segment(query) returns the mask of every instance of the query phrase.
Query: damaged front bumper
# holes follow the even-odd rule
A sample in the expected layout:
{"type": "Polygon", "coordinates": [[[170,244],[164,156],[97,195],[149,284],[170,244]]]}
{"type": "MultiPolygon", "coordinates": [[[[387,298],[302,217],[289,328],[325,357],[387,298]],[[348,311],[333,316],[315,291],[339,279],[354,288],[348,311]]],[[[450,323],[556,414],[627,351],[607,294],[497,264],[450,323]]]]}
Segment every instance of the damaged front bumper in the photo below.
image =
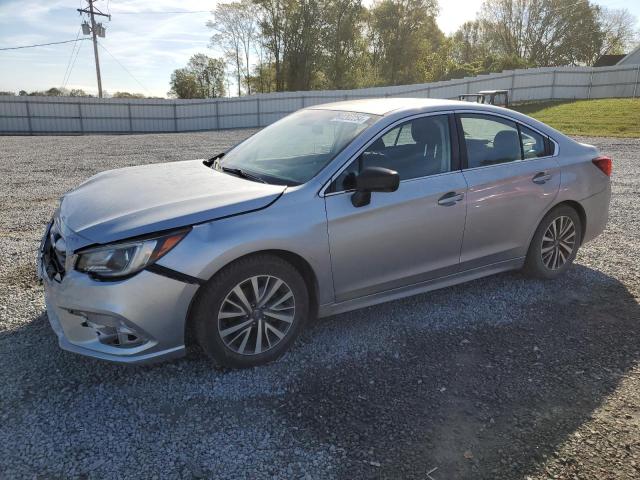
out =
{"type": "Polygon", "coordinates": [[[39,274],[44,286],[46,306],[49,321],[59,340],[60,347],[66,350],[99,359],[122,363],[135,364],[148,363],[182,356],[185,352],[184,337],[186,320],[190,303],[197,290],[197,285],[186,283],[147,271],[142,271],[127,279],[116,281],[97,281],[84,274],[74,270],[55,248],[58,232],[51,233],[55,226],[49,227],[41,245],[38,261],[39,274]]]}

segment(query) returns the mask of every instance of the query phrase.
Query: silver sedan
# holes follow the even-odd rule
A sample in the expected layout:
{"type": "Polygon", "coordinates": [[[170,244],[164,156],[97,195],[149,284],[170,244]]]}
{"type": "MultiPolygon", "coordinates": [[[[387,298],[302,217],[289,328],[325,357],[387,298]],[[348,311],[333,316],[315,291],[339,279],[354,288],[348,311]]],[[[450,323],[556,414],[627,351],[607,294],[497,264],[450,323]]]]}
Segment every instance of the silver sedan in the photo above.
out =
{"type": "Polygon", "coordinates": [[[48,317],[63,349],[102,359],[128,363],[141,363],[182,356],[189,344],[199,345],[217,364],[233,367],[249,367],[277,359],[291,346],[309,318],[348,311],[509,270],[522,269],[531,276],[552,279],[564,273],[572,263],[581,244],[599,235],[607,223],[612,162],[591,146],[579,143],[525,115],[498,107],[443,100],[389,98],[344,102],[310,107],[287,116],[229,150],[210,159],[141,166],[100,173],[64,196],[46,232],[39,251],[39,270],[44,283],[48,317]]]}

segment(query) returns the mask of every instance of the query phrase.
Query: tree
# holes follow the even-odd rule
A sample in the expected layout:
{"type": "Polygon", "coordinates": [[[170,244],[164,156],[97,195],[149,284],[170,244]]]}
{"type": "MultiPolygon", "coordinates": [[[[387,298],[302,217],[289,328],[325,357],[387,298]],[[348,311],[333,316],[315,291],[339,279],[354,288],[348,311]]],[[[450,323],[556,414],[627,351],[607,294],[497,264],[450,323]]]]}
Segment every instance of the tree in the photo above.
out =
{"type": "Polygon", "coordinates": [[[486,0],[481,10],[480,18],[486,26],[484,32],[491,52],[501,57],[507,57],[520,60],[531,66],[575,65],[588,62],[599,36],[599,28],[596,16],[596,9],[586,0],[580,0],[569,3],[565,0],[486,0]]]}
{"type": "Polygon", "coordinates": [[[0,91],[0,96],[15,96],[15,92],[11,91],[0,91]]]}
{"type": "Polygon", "coordinates": [[[395,85],[419,82],[423,80],[418,64],[427,56],[437,50],[444,40],[444,36],[437,26],[436,19],[438,11],[437,0],[382,0],[374,5],[370,12],[369,29],[372,48],[372,66],[376,75],[376,83],[384,85],[395,85]]]}
{"type": "Polygon", "coordinates": [[[92,95],[88,94],[82,89],[71,89],[68,94],[68,96],[73,97],[92,97],[92,95]]]}
{"type": "Polygon", "coordinates": [[[252,92],[268,93],[276,89],[276,81],[275,66],[273,56],[265,43],[265,38],[259,33],[254,44],[254,52],[257,57],[257,61],[253,70],[253,74],[250,78],[250,82],[252,86],[252,92]]]}
{"type": "Polygon", "coordinates": [[[65,91],[64,89],[55,87],[53,87],[49,89],[45,92],[46,97],[47,96],[64,96],[66,92],[65,91]]]}
{"type": "Polygon", "coordinates": [[[636,18],[626,9],[609,9],[598,6],[596,8],[596,17],[599,28],[599,36],[595,44],[595,48],[588,63],[593,64],[600,56],[610,54],[623,54],[636,40],[636,34],[635,29],[636,18]]]}
{"type": "Polygon", "coordinates": [[[180,68],[182,69],[177,69],[172,73],[170,82],[171,90],[167,93],[171,97],[176,97],[182,99],[202,98],[195,75],[187,68],[180,68]]]}
{"type": "Polygon", "coordinates": [[[254,0],[254,3],[260,8],[261,14],[259,24],[264,47],[269,51],[272,57],[274,73],[275,87],[275,91],[285,91],[285,86],[284,77],[282,69],[284,46],[285,27],[285,19],[287,15],[287,4],[293,0],[254,0]]]}
{"type": "Polygon", "coordinates": [[[468,64],[479,61],[489,54],[488,36],[487,31],[489,27],[487,22],[480,20],[466,21],[451,37],[451,49],[450,53],[454,62],[461,64],[468,64]]]}
{"type": "Polygon", "coordinates": [[[284,26],[283,44],[284,48],[283,52],[284,80],[288,90],[298,91],[311,89],[319,60],[321,49],[322,14],[317,0],[299,0],[288,2],[287,14],[284,26]]]}
{"type": "Polygon", "coordinates": [[[367,71],[366,44],[362,32],[365,28],[366,12],[361,0],[325,0],[323,17],[324,23],[322,45],[325,57],[322,63],[324,71],[328,81],[326,88],[339,89],[360,87],[366,75],[362,73],[367,71]]]}
{"type": "Polygon", "coordinates": [[[194,74],[201,96],[198,98],[214,98],[223,96],[225,93],[224,81],[225,75],[225,65],[223,60],[209,57],[203,54],[196,54],[190,58],[187,68],[194,74]]]}
{"type": "Polygon", "coordinates": [[[118,91],[113,94],[113,98],[137,99],[143,99],[147,97],[143,94],[137,93],[124,92],[118,91]]]}
{"type": "Polygon", "coordinates": [[[215,98],[225,96],[225,90],[224,83],[225,77],[224,60],[212,58],[202,54],[193,55],[185,68],[177,69],[172,73],[170,81],[171,89],[169,92],[169,96],[185,99],[202,98],[215,98]]]}
{"type": "Polygon", "coordinates": [[[212,46],[221,46],[225,52],[225,56],[230,59],[236,73],[238,96],[241,96],[241,87],[244,82],[247,88],[247,94],[251,94],[249,82],[251,71],[251,64],[250,59],[253,43],[256,37],[256,31],[258,26],[257,7],[249,0],[242,0],[238,2],[218,4],[214,12],[214,20],[207,22],[207,26],[215,32],[211,39],[212,46]]]}
{"type": "Polygon", "coordinates": [[[274,63],[270,61],[259,61],[253,70],[253,72],[249,79],[252,92],[269,93],[275,89],[275,72],[274,63]]]}

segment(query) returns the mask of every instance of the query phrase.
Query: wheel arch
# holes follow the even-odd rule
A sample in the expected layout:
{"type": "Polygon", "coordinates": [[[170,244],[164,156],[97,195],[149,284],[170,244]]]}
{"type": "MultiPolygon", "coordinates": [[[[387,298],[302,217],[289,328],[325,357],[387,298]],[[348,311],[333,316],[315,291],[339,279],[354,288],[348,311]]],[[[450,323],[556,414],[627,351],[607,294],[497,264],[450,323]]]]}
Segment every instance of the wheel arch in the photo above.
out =
{"type": "MultiPolygon", "coordinates": [[[[232,264],[240,260],[257,255],[262,255],[266,254],[278,257],[290,263],[302,276],[306,284],[309,295],[309,318],[313,318],[317,317],[319,305],[319,284],[316,274],[308,261],[298,254],[287,250],[275,249],[266,249],[245,254],[233,259],[224,265],[213,274],[205,283],[209,282],[223,269],[232,264]]],[[[193,347],[197,345],[195,338],[193,318],[192,314],[195,306],[200,299],[204,290],[200,287],[191,301],[187,314],[184,333],[185,343],[186,347],[193,347]]]]}
{"type": "Polygon", "coordinates": [[[548,210],[545,214],[554,209],[560,206],[568,206],[574,209],[578,215],[580,219],[581,229],[581,245],[585,237],[587,222],[586,213],[584,208],[578,201],[572,200],[565,200],[558,203],[548,210]]]}

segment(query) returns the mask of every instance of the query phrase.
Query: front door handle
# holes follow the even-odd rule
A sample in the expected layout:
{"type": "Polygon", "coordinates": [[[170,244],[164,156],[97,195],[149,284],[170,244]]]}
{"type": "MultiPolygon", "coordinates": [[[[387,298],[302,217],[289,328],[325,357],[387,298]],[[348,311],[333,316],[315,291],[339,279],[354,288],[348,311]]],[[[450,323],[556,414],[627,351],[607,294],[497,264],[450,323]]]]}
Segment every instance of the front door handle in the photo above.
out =
{"type": "Polygon", "coordinates": [[[451,206],[464,199],[464,193],[449,192],[444,195],[438,199],[438,205],[445,206],[451,206]]]}
{"type": "Polygon", "coordinates": [[[540,185],[545,183],[551,179],[553,175],[546,173],[548,172],[539,172],[532,178],[532,182],[540,185]]]}

